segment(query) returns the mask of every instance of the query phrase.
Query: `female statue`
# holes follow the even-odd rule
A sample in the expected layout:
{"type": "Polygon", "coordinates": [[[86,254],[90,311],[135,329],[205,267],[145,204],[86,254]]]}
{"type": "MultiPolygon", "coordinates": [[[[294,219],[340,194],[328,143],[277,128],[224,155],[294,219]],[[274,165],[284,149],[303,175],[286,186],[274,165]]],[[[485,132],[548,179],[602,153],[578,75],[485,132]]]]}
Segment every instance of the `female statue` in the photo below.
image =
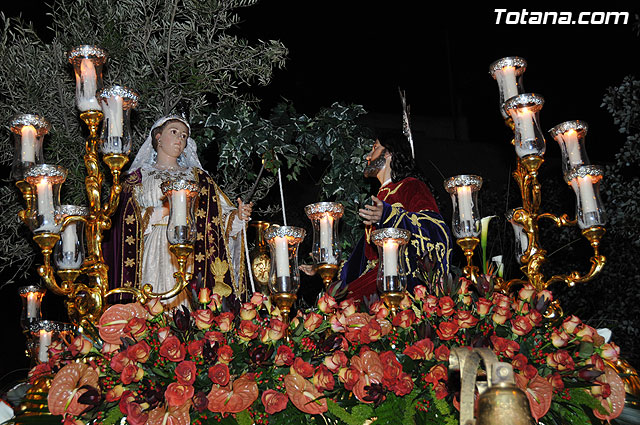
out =
{"type": "MultiPolygon", "coordinates": [[[[162,181],[183,179],[195,181],[201,189],[195,210],[197,233],[194,252],[189,261],[189,271],[193,273],[192,287],[199,285],[210,288],[215,293],[226,296],[234,292],[239,295],[245,291],[243,239],[241,233],[245,221],[249,220],[253,204],[245,204],[239,199],[237,209],[203,169],[197,156],[195,142],[189,137],[190,127],[181,116],[168,116],[157,121],[153,126],[148,137],[136,156],[123,183],[121,196],[120,213],[115,222],[110,250],[105,256],[111,253],[110,287],[141,287],[149,282],[156,293],[165,293],[177,284],[173,275],[177,268],[177,261],[170,251],[166,233],[169,210],[167,202],[160,188],[162,181]]],[[[174,298],[165,302],[168,309],[186,303],[190,292],[189,288],[174,298]]]]}

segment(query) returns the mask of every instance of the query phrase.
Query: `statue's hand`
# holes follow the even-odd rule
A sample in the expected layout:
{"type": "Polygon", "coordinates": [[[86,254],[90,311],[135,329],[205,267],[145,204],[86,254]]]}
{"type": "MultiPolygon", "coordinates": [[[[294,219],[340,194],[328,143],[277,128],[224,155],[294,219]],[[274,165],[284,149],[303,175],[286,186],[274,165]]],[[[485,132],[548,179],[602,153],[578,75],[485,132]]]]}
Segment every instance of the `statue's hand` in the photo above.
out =
{"type": "Polygon", "coordinates": [[[248,221],[252,218],[250,217],[252,212],[253,202],[246,204],[239,198],[237,199],[238,203],[238,218],[244,221],[248,221]]]}
{"type": "Polygon", "coordinates": [[[372,195],[373,205],[366,204],[363,208],[359,209],[359,213],[360,217],[364,219],[364,224],[368,225],[372,225],[379,222],[381,220],[383,211],[383,203],[376,197],[372,195]]]}

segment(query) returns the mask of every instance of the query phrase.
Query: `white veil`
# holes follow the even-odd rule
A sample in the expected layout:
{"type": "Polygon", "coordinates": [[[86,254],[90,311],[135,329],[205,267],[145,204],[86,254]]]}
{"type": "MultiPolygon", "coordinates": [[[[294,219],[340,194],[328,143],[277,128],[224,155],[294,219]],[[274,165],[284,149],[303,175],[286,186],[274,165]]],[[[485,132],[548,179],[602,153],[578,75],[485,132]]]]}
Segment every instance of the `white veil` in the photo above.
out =
{"type": "MultiPolygon", "coordinates": [[[[157,157],[157,153],[153,147],[152,138],[153,130],[161,126],[171,120],[177,120],[186,125],[191,134],[191,129],[187,121],[182,117],[178,115],[170,115],[159,119],[153,125],[146,140],[140,148],[128,171],[130,173],[139,169],[149,169],[154,167],[157,157]]],[[[202,169],[197,153],[197,148],[194,140],[190,137],[188,137],[186,146],[183,152],[177,159],[178,165],[182,168],[190,169],[194,167],[202,169]]]]}

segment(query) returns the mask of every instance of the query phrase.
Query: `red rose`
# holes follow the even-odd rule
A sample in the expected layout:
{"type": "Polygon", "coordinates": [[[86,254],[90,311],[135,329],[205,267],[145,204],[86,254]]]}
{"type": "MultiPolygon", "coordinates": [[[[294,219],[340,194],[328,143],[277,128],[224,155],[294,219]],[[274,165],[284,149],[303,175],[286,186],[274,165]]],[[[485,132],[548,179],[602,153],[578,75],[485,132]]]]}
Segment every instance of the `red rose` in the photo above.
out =
{"type": "Polygon", "coordinates": [[[160,298],[152,298],[148,300],[144,306],[147,311],[153,316],[155,316],[160,314],[164,311],[164,307],[161,302],[160,298]]]}
{"type": "Polygon", "coordinates": [[[538,373],[537,369],[533,365],[527,364],[523,369],[523,375],[529,380],[533,379],[534,378],[538,375],[538,373]]]}
{"type": "Polygon", "coordinates": [[[131,318],[123,329],[123,333],[130,335],[134,340],[138,340],[143,337],[147,330],[146,319],[144,318],[135,317],[131,318]]]}
{"type": "Polygon", "coordinates": [[[363,344],[368,344],[377,341],[382,335],[382,329],[380,325],[376,319],[371,319],[369,323],[360,329],[360,342],[363,344]]]}
{"type": "Polygon", "coordinates": [[[337,307],[337,303],[334,298],[325,293],[318,301],[318,306],[321,312],[328,314],[332,313],[337,307]]]}
{"type": "Polygon", "coordinates": [[[215,343],[222,344],[226,344],[227,342],[226,338],[222,332],[216,331],[209,331],[205,333],[205,337],[211,344],[215,343]]]}
{"type": "Polygon", "coordinates": [[[233,326],[234,314],[231,312],[224,312],[215,317],[214,320],[222,332],[227,332],[232,330],[233,326]]]}
{"type": "Polygon", "coordinates": [[[294,354],[290,347],[285,345],[282,345],[278,348],[274,362],[276,366],[291,366],[294,362],[295,355],[294,354]]]}
{"type": "Polygon", "coordinates": [[[437,348],[436,348],[434,352],[436,360],[440,361],[447,362],[449,361],[450,351],[448,347],[444,345],[441,345],[437,348]]]}
{"type": "Polygon", "coordinates": [[[385,351],[379,355],[380,360],[383,366],[383,376],[382,383],[388,388],[392,388],[396,383],[399,377],[402,373],[402,366],[397,359],[395,354],[391,351],[385,351]]]}
{"type": "Polygon", "coordinates": [[[185,385],[191,385],[195,382],[196,376],[196,364],[192,361],[181,361],[176,367],[175,372],[178,383],[185,385]]]}
{"type": "Polygon", "coordinates": [[[428,295],[422,305],[422,310],[429,316],[436,312],[438,304],[438,298],[432,295],[428,295]]]}
{"type": "Polygon", "coordinates": [[[262,402],[265,407],[265,412],[270,415],[279,412],[283,410],[287,407],[288,401],[288,396],[272,389],[264,391],[261,398],[262,402]]]}
{"type": "Polygon", "coordinates": [[[569,353],[565,350],[559,350],[553,353],[549,353],[547,356],[547,364],[551,367],[557,369],[558,371],[569,370],[574,370],[575,366],[574,361],[569,353]]]}
{"type": "Polygon", "coordinates": [[[349,298],[341,302],[338,307],[339,307],[340,312],[345,316],[349,316],[357,312],[357,307],[353,298],[349,298]]]}
{"type": "Polygon", "coordinates": [[[562,329],[554,329],[552,332],[551,337],[551,341],[554,346],[554,347],[559,348],[566,346],[569,340],[570,340],[570,336],[562,329]]]}
{"type": "Polygon", "coordinates": [[[69,350],[71,351],[72,356],[76,357],[79,354],[86,354],[90,351],[93,346],[90,340],[81,335],[74,338],[69,346],[69,350]]]}
{"type": "Polygon", "coordinates": [[[313,383],[318,391],[322,392],[326,390],[330,391],[334,389],[335,381],[333,374],[324,364],[322,364],[318,367],[313,375],[313,383]]]}
{"type": "Polygon", "coordinates": [[[406,309],[408,310],[403,310],[398,313],[394,318],[392,324],[397,327],[406,328],[410,327],[414,323],[415,323],[417,319],[415,313],[412,309],[406,309]]]}
{"type": "Polygon", "coordinates": [[[512,319],[511,324],[511,329],[514,334],[521,336],[528,334],[532,329],[532,325],[526,316],[519,316],[514,319],[512,319]]]}
{"type": "Polygon", "coordinates": [[[250,302],[243,304],[239,312],[239,314],[242,320],[253,320],[257,315],[257,311],[255,305],[250,302]]]}
{"type": "Polygon", "coordinates": [[[416,285],[413,290],[414,298],[419,301],[420,301],[426,298],[427,294],[427,288],[423,285],[416,285]]]}
{"type": "Polygon", "coordinates": [[[505,307],[496,306],[493,311],[492,319],[496,324],[501,325],[505,323],[512,315],[511,311],[510,311],[509,307],[503,308],[505,307]]]}
{"type": "Polygon", "coordinates": [[[423,381],[431,383],[435,386],[438,382],[443,380],[447,381],[448,372],[446,367],[442,364],[439,364],[432,366],[430,370],[425,377],[423,381]]]}
{"type": "Polygon", "coordinates": [[[495,293],[493,296],[492,303],[497,306],[503,308],[509,308],[510,304],[510,300],[508,296],[499,293],[495,293]]]}
{"type": "Polygon", "coordinates": [[[229,383],[230,377],[229,369],[227,365],[223,363],[219,363],[209,368],[208,375],[211,380],[214,384],[219,384],[217,385],[225,386],[229,383]]]}
{"type": "Polygon", "coordinates": [[[605,364],[604,363],[603,358],[596,354],[594,354],[588,359],[587,359],[585,363],[588,364],[593,365],[593,368],[598,371],[604,371],[605,364]]]}
{"type": "Polygon", "coordinates": [[[597,335],[597,331],[592,327],[585,324],[583,324],[583,325],[579,327],[577,332],[574,334],[583,342],[594,342],[594,336],[597,335]]]}
{"type": "Polygon", "coordinates": [[[521,300],[526,301],[530,301],[532,296],[535,292],[535,288],[531,285],[527,284],[519,291],[518,296],[521,300]]]}
{"type": "Polygon", "coordinates": [[[174,383],[169,384],[165,392],[165,398],[169,406],[178,407],[182,406],[194,396],[194,390],[193,386],[180,384],[176,382],[172,382],[174,383]]]}
{"type": "Polygon", "coordinates": [[[348,363],[348,359],[346,355],[343,351],[338,350],[328,356],[324,359],[323,363],[328,369],[334,373],[338,372],[340,368],[345,367],[348,363]]]}
{"type": "Polygon", "coordinates": [[[444,399],[449,393],[448,392],[447,385],[443,382],[439,382],[433,386],[436,394],[436,399],[440,400],[444,399]]]}
{"type": "Polygon", "coordinates": [[[143,369],[138,367],[135,363],[131,362],[125,366],[121,373],[120,378],[121,382],[125,385],[129,385],[133,382],[137,382],[141,380],[144,375],[143,369]]]}
{"type": "Polygon", "coordinates": [[[151,348],[146,341],[141,341],[137,343],[128,347],[126,351],[127,357],[133,361],[141,363],[145,363],[149,359],[151,348]]]}
{"type": "Polygon", "coordinates": [[[540,326],[542,322],[543,317],[541,313],[537,310],[533,309],[528,313],[527,318],[534,327],[540,326]]]}
{"type": "Polygon", "coordinates": [[[124,368],[127,364],[131,363],[131,359],[127,356],[127,352],[126,350],[116,354],[112,357],[110,362],[110,366],[115,372],[120,373],[124,370],[124,368]]]}
{"type": "Polygon", "coordinates": [[[257,337],[259,333],[260,326],[256,324],[251,321],[246,320],[242,320],[239,325],[236,335],[239,338],[244,341],[249,341],[257,337]]]}
{"type": "Polygon", "coordinates": [[[198,329],[203,330],[209,329],[212,325],[214,321],[214,317],[213,312],[209,309],[205,309],[201,310],[197,310],[191,313],[192,317],[195,319],[195,323],[198,329]]]}
{"type": "Polygon", "coordinates": [[[457,323],[453,322],[441,322],[438,327],[437,332],[439,338],[444,341],[453,339],[458,331],[459,327],[457,323]]]}
{"type": "Polygon", "coordinates": [[[496,335],[492,335],[490,339],[492,343],[496,354],[505,356],[512,359],[516,352],[518,352],[520,348],[519,344],[517,342],[507,339],[499,337],[496,335]]]}
{"type": "Polygon", "coordinates": [[[307,314],[305,318],[303,323],[304,327],[307,331],[312,332],[318,328],[322,323],[324,319],[321,315],[320,315],[316,313],[312,312],[308,314],[307,314]]]}
{"type": "Polygon", "coordinates": [[[523,370],[526,365],[528,364],[528,360],[527,357],[520,353],[518,353],[511,361],[513,368],[519,370],[523,370]]]}
{"type": "Polygon", "coordinates": [[[126,390],[121,394],[119,404],[119,409],[122,413],[126,415],[128,410],[128,405],[133,402],[135,402],[135,396],[134,396],[132,391],[128,390],[126,390]]]}
{"type": "Polygon", "coordinates": [[[344,384],[344,388],[348,391],[352,391],[354,387],[359,380],[361,375],[358,369],[356,369],[353,365],[347,368],[340,369],[338,376],[340,381],[344,384]]]}
{"type": "Polygon", "coordinates": [[[392,389],[396,396],[404,396],[408,394],[413,390],[414,384],[412,378],[408,373],[401,373],[392,389]]]}
{"type": "Polygon", "coordinates": [[[160,328],[155,332],[157,332],[157,336],[160,343],[164,342],[164,340],[168,337],[172,335],[172,334],[169,327],[167,326],[165,327],[160,328]]]}
{"type": "Polygon", "coordinates": [[[186,353],[186,347],[181,343],[177,337],[172,335],[172,336],[167,337],[161,345],[159,351],[160,355],[171,361],[175,362],[179,362],[185,359],[186,353]]]}
{"type": "Polygon", "coordinates": [[[112,402],[120,400],[125,391],[123,386],[121,385],[117,385],[109,389],[106,393],[105,398],[107,402],[112,402]]]}
{"type": "Polygon", "coordinates": [[[561,376],[556,372],[552,374],[551,374],[546,377],[547,381],[550,382],[554,390],[558,391],[564,389],[564,383],[561,376]]]}
{"type": "Polygon", "coordinates": [[[272,341],[277,341],[284,337],[285,330],[286,330],[284,322],[276,318],[271,318],[267,332],[268,339],[272,341]]]}
{"type": "Polygon", "coordinates": [[[483,316],[488,314],[490,310],[492,305],[491,301],[488,300],[484,298],[479,298],[476,304],[477,311],[480,316],[483,316]]]}
{"type": "Polygon", "coordinates": [[[300,375],[306,378],[312,377],[314,373],[314,369],[311,364],[306,362],[300,357],[296,357],[293,363],[293,369],[300,375]]]}
{"type": "Polygon", "coordinates": [[[573,315],[572,315],[568,317],[563,321],[562,327],[567,333],[572,334],[577,327],[582,324],[581,320],[577,317],[573,315]]]}
{"type": "Polygon", "coordinates": [[[424,359],[424,352],[419,348],[414,345],[410,346],[408,346],[403,350],[403,354],[409,357],[414,360],[419,360],[424,359]]]}
{"type": "Polygon", "coordinates": [[[437,313],[440,316],[449,317],[454,313],[455,305],[454,301],[449,296],[445,296],[440,298],[438,302],[438,306],[437,313]]]}
{"type": "Polygon", "coordinates": [[[139,403],[132,402],[127,405],[127,409],[126,416],[128,425],[145,425],[147,422],[149,414],[143,410],[139,403]]]}
{"type": "Polygon", "coordinates": [[[233,350],[230,346],[225,344],[219,348],[217,352],[218,356],[218,360],[223,363],[228,364],[232,361],[234,355],[233,350]]]}
{"type": "Polygon", "coordinates": [[[470,311],[460,310],[456,312],[456,320],[459,327],[465,329],[472,328],[477,324],[478,320],[476,317],[474,317],[470,311]]]}
{"type": "Polygon", "coordinates": [[[188,343],[187,350],[191,357],[197,357],[202,355],[204,343],[205,343],[205,340],[195,340],[188,343]]]}

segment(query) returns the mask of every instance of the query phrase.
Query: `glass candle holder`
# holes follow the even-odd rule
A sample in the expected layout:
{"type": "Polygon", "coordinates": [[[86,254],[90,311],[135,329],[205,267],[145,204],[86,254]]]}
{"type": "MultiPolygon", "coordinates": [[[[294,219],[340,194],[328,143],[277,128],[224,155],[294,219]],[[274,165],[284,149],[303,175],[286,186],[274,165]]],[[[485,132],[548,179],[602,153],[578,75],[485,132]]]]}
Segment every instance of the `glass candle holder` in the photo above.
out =
{"type": "Polygon", "coordinates": [[[574,120],[564,122],[554,127],[550,130],[550,134],[558,143],[560,147],[562,156],[562,164],[563,174],[566,178],[567,174],[577,167],[590,164],[585,147],[585,139],[588,129],[588,125],[583,121],[574,120]]]}
{"type": "Polygon", "coordinates": [[[300,279],[298,265],[298,252],[299,244],[303,241],[306,234],[305,229],[292,226],[283,226],[271,225],[265,232],[265,239],[270,248],[271,260],[271,264],[269,276],[269,289],[272,294],[284,293],[295,294],[299,288],[300,279]]]}
{"type": "Polygon", "coordinates": [[[97,93],[97,97],[103,111],[104,117],[101,135],[101,149],[104,154],[122,154],[127,155],[131,152],[132,139],[131,135],[130,118],[131,110],[137,106],[139,97],[137,93],[126,87],[116,85],[101,90],[97,93]]]}
{"type": "Polygon", "coordinates": [[[34,233],[55,233],[59,232],[59,226],[55,216],[55,211],[60,207],[60,189],[66,178],[67,172],[64,167],[44,164],[40,164],[32,167],[26,172],[25,179],[35,188],[37,209],[33,213],[31,220],[31,227],[34,233]]]}
{"type": "Polygon", "coordinates": [[[456,238],[479,237],[481,229],[480,217],[477,205],[477,194],[482,185],[482,177],[474,175],[460,175],[449,178],[444,184],[445,188],[450,195],[453,207],[452,230],[456,238]]]}
{"type": "Polygon", "coordinates": [[[68,333],[72,329],[71,325],[60,322],[47,320],[42,320],[29,325],[29,331],[32,342],[30,356],[39,363],[46,363],[49,358],[49,354],[48,350],[50,345],[62,334],[68,333]]]}
{"type": "Polygon", "coordinates": [[[321,202],[308,205],[305,208],[305,213],[312,222],[313,230],[313,241],[311,253],[315,265],[326,264],[330,264],[337,265],[339,261],[341,252],[338,235],[339,220],[344,215],[344,208],[342,204],[333,202],[321,202]]]}
{"type": "Polygon", "coordinates": [[[489,68],[490,75],[497,81],[499,92],[499,104],[501,113],[505,119],[509,117],[504,107],[506,101],[513,97],[524,93],[523,83],[522,85],[523,75],[526,69],[527,63],[523,58],[514,56],[502,58],[492,63],[489,68]]]}
{"type": "Polygon", "coordinates": [[[169,219],[167,229],[167,237],[170,244],[194,244],[196,236],[196,228],[194,212],[199,192],[199,187],[195,182],[186,180],[177,180],[173,181],[166,181],[161,184],[161,190],[169,201],[170,209],[169,219]]]}
{"type": "Polygon", "coordinates": [[[43,153],[43,140],[50,128],[49,123],[43,118],[37,115],[29,114],[22,114],[12,118],[10,122],[10,129],[14,135],[15,147],[15,152],[11,175],[14,180],[22,180],[27,169],[36,164],[40,164],[44,162],[43,153]]]}
{"type": "Polygon", "coordinates": [[[544,99],[536,94],[529,93],[516,96],[509,99],[505,102],[505,108],[507,112],[513,120],[515,136],[514,140],[516,153],[520,159],[531,155],[543,157],[546,149],[545,141],[539,123],[539,113],[544,103],[544,99]]]}
{"type": "Polygon", "coordinates": [[[566,179],[575,192],[576,198],[576,214],[578,225],[581,229],[585,229],[596,226],[603,226],[606,222],[606,215],[600,197],[599,191],[600,183],[604,173],[601,167],[593,165],[585,165],[575,169],[566,175],[566,179]]]}
{"type": "Polygon", "coordinates": [[[35,285],[29,285],[27,286],[23,286],[19,288],[19,294],[21,297],[23,306],[20,323],[23,330],[26,331],[30,325],[41,320],[41,303],[46,291],[45,288],[35,285]]]}
{"type": "MultiPolygon", "coordinates": [[[[515,252],[514,252],[516,261],[521,265],[523,264],[523,257],[526,252],[528,248],[528,236],[524,230],[523,226],[519,223],[514,220],[514,215],[516,210],[510,210],[505,214],[506,220],[510,222],[513,228],[515,241],[515,252]]],[[[535,251],[532,251],[531,254],[535,254],[535,251]]]]}
{"type": "Polygon", "coordinates": [[[81,112],[88,111],[97,111],[102,110],[95,94],[103,87],[102,78],[102,70],[107,58],[107,52],[103,49],[99,47],[90,45],[82,45],[71,50],[68,54],[68,60],[73,66],[76,78],[76,106],[81,112]]]}
{"type": "MultiPolygon", "coordinates": [[[[61,232],[61,237],[54,247],[53,258],[57,268],[64,270],[77,270],[81,267],[85,258],[85,252],[84,221],[70,221],[61,232]]],[[[85,207],[70,205],[62,205],[56,212],[57,219],[60,223],[65,217],[72,216],[86,216],[89,210],[85,207]]]]}
{"type": "Polygon", "coordinates": [[[378,247],[379,264],[377,278],[377,286],[378,290],[381,294],[390,293],[400,293],[405,291],[407,286],[406,259],[406,248],[409,242],[411,236],[411,232],[405,229],[391,228],[384,228],[372,232],[371,237],[371,241],[378,247]]]}

